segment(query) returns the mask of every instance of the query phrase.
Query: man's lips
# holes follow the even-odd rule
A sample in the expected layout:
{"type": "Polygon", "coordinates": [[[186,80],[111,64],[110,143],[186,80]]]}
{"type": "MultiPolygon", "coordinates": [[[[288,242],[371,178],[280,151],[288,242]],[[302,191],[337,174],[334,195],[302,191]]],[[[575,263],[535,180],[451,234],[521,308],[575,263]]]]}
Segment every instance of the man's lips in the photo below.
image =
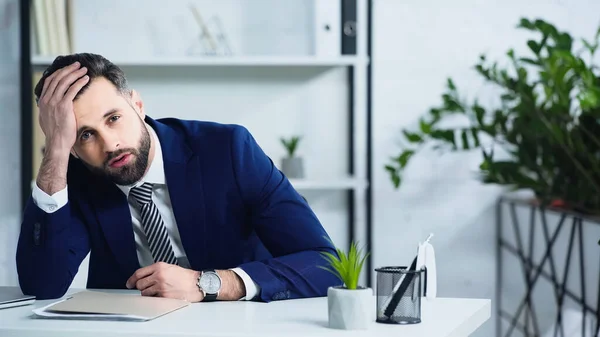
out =
{"type": "Polygon", "coordinates": [[[132,155],[130,154],[132,153],[124,153],[113,159],[109,162],[109,166],[114,167],[120,167],[126,164],[130,161],[132,155]]]}

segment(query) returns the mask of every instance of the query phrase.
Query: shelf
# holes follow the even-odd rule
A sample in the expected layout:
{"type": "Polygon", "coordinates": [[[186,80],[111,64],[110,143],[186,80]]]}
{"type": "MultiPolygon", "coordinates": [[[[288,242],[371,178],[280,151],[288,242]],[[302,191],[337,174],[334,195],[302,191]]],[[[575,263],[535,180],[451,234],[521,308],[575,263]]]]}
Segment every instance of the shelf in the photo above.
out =
{"type": "Polygon", "coordinates": [[[359,179],[349,178],[343,178],[341,179],[320,180],[302,179],[289,179],[294,188],[301,190],[334,190],[357,189],[364,189],[367,185],[365,181],[359,179]]]}
{"type": "MultiPolygon", "coordinates": [[[[133,60],[127,60],[111,59],[112,62],[120,66],[224,66],[283,66],[287,67],[320,66],[331,67],[340,66],[367,65],[367,59],[362,57],[352,56],[325,57],[309,56],[260,56],[204,57],[183,57],[173,58],[169,57],[161,58],[148,58],[133,60]]],[[[33,56],[31,60],[33,65],[42,66],[49,66],[55,58],[48,56],[33,56]]]]}

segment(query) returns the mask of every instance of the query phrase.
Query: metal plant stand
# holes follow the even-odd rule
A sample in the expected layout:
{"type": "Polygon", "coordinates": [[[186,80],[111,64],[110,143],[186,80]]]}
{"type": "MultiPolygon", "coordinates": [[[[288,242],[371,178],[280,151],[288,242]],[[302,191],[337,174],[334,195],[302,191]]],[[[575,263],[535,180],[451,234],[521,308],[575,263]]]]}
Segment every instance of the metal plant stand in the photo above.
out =
{"type": "Polygon", "coordinates": [[[573,336],[590,337],[598,335],[600,318],[600,247],[598,243],[600,228],[600,221],[578,213],[540,206],[528,201],[504,197],[499,200],[496,211],[497,282],[496,287],[496,336],[573,336]],[[565,317],[567,311],[571,316],[565,317]]]}

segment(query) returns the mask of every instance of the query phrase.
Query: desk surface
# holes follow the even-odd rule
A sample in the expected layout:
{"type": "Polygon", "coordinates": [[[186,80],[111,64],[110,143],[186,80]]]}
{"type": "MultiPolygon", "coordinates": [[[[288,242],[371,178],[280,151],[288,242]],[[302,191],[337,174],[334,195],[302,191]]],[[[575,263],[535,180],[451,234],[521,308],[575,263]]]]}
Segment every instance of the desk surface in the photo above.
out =
{"type": "Polygon", "coordinates": [[[390,325],[373,322],[368,331],[343,331],[328,328],[327,297],[317,298],[277,301],[269,303],[245,302],[226,302],[196,303],[151,321],[141,322],[94,321],[37,319],[31,317],[33,309],[56,301],[38,301],[33,305],[0,310],[0,336],[7,337],[17,336],[21,337],[40,336],[50,337],[59,336],[95,337],[106,336],[114,337],[161,336],[198,336],[213,337],[264,336],[351,336],[396,336],[411,337],[415,336],[448,337],[469,336],[491,316],[491,300],[479,299],[438,298],[432,301],[422,300],[422,323],[413,325],[390,325]]]}

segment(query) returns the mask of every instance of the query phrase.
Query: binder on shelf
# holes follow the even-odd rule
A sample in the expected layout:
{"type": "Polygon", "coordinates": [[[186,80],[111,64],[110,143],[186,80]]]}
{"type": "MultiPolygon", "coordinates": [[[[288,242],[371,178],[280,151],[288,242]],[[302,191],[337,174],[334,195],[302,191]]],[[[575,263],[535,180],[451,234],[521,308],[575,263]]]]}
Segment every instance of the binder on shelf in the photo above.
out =
{"type": "Polygon", "coordinates": [[[67,4],[66,0],[53,0],[55,20],[56,26],[54,29],[56,37],[57,53],[68,54],[70,51],[70,44],[68,24],[68,15],[67,4]]]}
{"type": "Polygon", "coordinates": [[[36,0],[32,5],[31,13],[32,11],[32,25],[35,29],[36,47],[37,54],[42,55],[47,55],[51,54],[49,30],[47,29],[48,25],[46,21],[46,8],[44,0],[36,0]]]}
{"type": "Polygon", "coordinates": [[[339,37],[341,34],[341,5],[340,0],[319,0],[315,2],[315,54],[318,56],[339,56],[341,53],[341,45],[339,41],[339,37]]]}
{"type": "Polygon", "coordinates": [[[341,49],[342,55],[355,55],[357,51],[356,35],[357,5],[356,0],[341,0],[341,30],[341,49]]]}
{"type": "Polygon", "coordinates": [[[67,0],[34,0],[31,5],[31,11],[30,15],[31,19],[32,36],[35,40],[34,46],[36,54],[44,56],[70,53],[71,49],[70,40],[69,17],[69,13],[67,0]]]}

